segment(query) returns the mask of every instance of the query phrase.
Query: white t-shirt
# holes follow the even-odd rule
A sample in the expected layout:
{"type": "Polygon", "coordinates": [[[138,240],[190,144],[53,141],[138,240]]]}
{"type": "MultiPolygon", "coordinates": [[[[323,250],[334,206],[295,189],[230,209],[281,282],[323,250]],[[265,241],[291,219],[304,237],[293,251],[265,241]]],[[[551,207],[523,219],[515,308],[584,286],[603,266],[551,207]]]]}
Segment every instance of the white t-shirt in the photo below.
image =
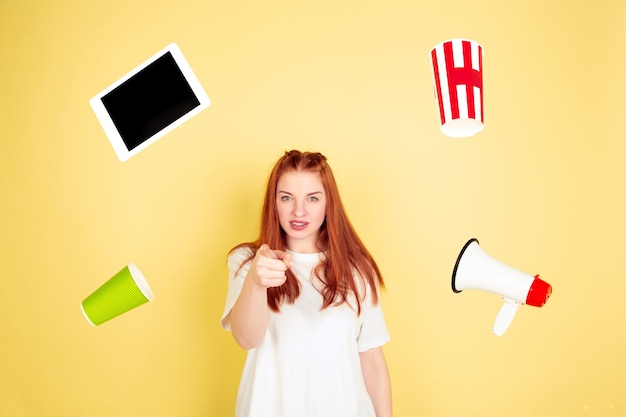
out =
{"type": "MultiPolygon", "coordinates": [[[[292,270],[299,281],[301,292],[294,304],[282,303],[279,313],[270,311],[268,330],[261,345],[249,350],[240,383],[236,406],[236,417],[375,417],[375,412],[365,386],[360,364],[359,353],[385,344],[389,338],[380,303],[373,305],[369,293],[361,304],[361,314],[357,315],[355,303],[332,306],[322,310],[322,295],[314,286],[311,276],[312,270],[320,262],[320,254],[303,254],[291,252],[292,270]]],[[[228,263],[230,271],[227,299],[221,323],[226,330],[230,330],[229,314],[241,291],[250,263],[244,266],[235,277],[235,272],[251,252],[246,249],[238,249],[229,256],[228,263]]]]}

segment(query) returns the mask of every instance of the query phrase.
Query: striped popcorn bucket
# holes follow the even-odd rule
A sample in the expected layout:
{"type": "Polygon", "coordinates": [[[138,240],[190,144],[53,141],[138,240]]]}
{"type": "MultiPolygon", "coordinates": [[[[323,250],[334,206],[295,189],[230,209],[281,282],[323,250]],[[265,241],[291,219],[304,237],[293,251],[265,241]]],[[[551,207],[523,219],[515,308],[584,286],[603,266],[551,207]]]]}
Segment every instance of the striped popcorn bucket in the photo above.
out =
{"type": "Polygon", "coordinates": [[[435,92],[440,116],[441,132],[445,135],[451,137],[468,137],[479,133],[484,126],[483,89],[483,47],[475,41],[462,39],[453,39],[438,44],[432,49],[430,54],[433,71],[435,92]]]}

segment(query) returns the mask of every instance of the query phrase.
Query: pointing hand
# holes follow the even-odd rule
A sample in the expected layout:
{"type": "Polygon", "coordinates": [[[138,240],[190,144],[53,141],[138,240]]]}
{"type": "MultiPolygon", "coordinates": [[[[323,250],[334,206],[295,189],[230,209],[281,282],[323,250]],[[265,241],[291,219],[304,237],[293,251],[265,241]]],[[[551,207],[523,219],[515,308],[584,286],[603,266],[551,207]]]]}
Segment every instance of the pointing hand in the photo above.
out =
{"type": "Polygon", "coordinates": [[[277,287],[283,284],[286,280],[286,271],[291,265],[291,256],[286,252],[270,249],[267,244],[263,244],[256,252],[251,268],[254,273],[253,278],[257,285],[267,288],[272,287],[277,287]]]}

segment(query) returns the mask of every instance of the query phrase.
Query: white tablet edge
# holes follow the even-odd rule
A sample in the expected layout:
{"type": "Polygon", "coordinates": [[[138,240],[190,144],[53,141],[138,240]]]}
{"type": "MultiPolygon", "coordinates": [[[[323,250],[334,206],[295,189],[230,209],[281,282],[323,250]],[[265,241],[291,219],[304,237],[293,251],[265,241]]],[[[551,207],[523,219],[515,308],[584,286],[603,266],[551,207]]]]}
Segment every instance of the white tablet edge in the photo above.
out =
{"type": "Polygon", "coordinates": [[[211,104],[210,100],[190,66],[176,43],[171,43],[105,89],[91,99],[90,104],[105,133],[118,157],[121,161],[125,161],[150,145],[160,138],[191,118],[206,108],[211,104]],[[104,105],[101,98],[116,88],[167,52],[170,52],[200,103],[199,105],[136,147],[130,150],[127,148],[104,105]]]}

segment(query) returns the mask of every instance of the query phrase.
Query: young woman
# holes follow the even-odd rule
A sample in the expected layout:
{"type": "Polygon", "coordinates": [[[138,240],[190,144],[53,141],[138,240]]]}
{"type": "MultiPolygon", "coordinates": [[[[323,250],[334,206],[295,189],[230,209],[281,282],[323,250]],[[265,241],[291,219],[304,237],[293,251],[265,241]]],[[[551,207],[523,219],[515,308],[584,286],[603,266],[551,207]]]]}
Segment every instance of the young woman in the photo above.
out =
{"type": "Polygon", "coordinates": [[[319,153],[294,151],[287,152],[277,161],[269,177],[262,213],[260,233],[256,241],[238,245],[229,254],[228,263],[230,271],[227,300],[221,322],[224,328],[231,331],[236,342],[248,352],[238,393],[236,408],[236,417],[388,417],[392,415],[390,379],[382,347],[389,339],[380,303],[379,291],[383,284],[379,268],[353,228],[344,210],[334,177],[325,157],[319,153]]]}

